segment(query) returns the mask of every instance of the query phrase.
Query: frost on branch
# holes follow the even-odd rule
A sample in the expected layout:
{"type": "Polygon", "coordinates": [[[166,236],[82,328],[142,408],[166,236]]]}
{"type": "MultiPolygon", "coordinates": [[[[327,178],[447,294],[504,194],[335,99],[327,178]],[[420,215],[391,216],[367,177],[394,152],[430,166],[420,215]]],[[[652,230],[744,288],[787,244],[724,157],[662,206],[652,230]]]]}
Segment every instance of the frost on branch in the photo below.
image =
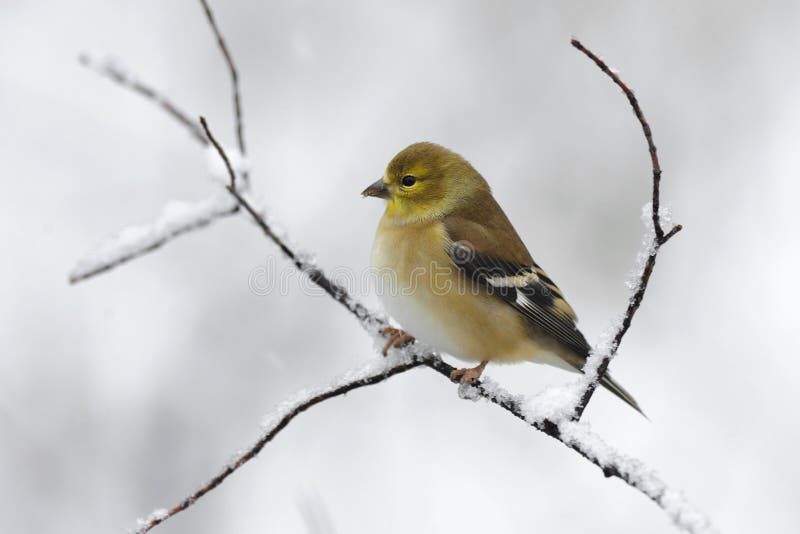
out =
{"type": "Polygon", "coordinates": [[[692,534],[713,534],[717,532],[707,517],[686,500],[682,493],[666,485],[655,471],[639,460],[621,453],[592,431],[589,423],[572,420],[572,415],[575,403],[579,401],[583,392],[580,380],[568,385],[551,388],[532,396],[525,396],[512,394],[484,375],[478,385],[462,385],[459,389],[459,395],[466,399],[476,401],[482,398],[503,407],[539,430],[543,430],[600,467],[607,476],[616,476],[642,492],[661,507],[677,527],[692,534]]]}
{"type": "MultiPolygon", "coordinates": [[[[641,219],[646,231],[642,238],[642,243],[641,248],[637,255],[635,267],[630,271],[626,284],[632,297],[639,290],[641,283],[643,273],[650,257],[656,254],[657,250],[657,242],[655,230],[652,217],[652,202],[648,202],[642,207],[641,214],[641,219]]],[[[659,211],[659,218],[662,226],[673,227],[671,209],[667,206],[660,206],[659,211]]]]}
{"type": "Polygon", "coordinates": [[[359,366],[346,371],[333,379],[324,386],[300,390],[290,397],[277,405],[274,410],[265,416],[261,424],[262,433],[272,432],[285,418],[310,400],[332,392],[343,387],[366,380],[384,375],[393,368],[401,364],[409,364],[415,361],[415,357],[410,352],[398,350],[386,357],[373,357],[359,366]]]}
{"type": "Polygon", "coordinates": [[[209,144],[196,120],[176,105],[168,98],[153,87],[147,84],[135,76],[121,61],[109,54],[104,55],[90,52],[83,52],[78,59],[82,65],[109,79],[123,87],[153,102],[187,129],[192,136],[202,145],[209,144]]]}
{"type": "Polygon", "coordinates": [[[109,269],[159,247],[171,239],[185,233],[207,225],[217,218],[231,213],[237,209],[237,202],[226,193],[222,192],[205,200],[192,203],[173,201],[166,204],[158,218],[152,223],[126,227],[116,234],[108,238],[79,260],[69,275],[70,282],[75,283],[109,269]]]}
{"type": "MultiPolygon", "coordinates": [[[[214,181],[225,184],[229,182],[229,175],[228,170],[224,162],[220,157],[215,147],[209,145],[205,150],[206,162],[208,171],[214,181]]],[[[246,176],[251,170],[251,165],[249,159],[236,148],[224,146],[223,149],[228,157],[232,168],[238,178],[246,176]]]]}
{"type": "Polygon", "coordinates": [[[225,479],[258,454],[291,420],[314,405],[356,389],[382,382],[388,378],[424,364],[427,357],[417,357],[406,351],[399,351],[385,358],[373,358],[358,367],[344,373],[324,386],[302,390],[280,404],[264,419],[258,439],[247,448],[239,451],[221,470],[217,475],[202,485],[198,489],[168,510],[158,509],[143,519],[139,519],[132,534],[144,534],[170,517],[187,509],[203,496],[223,483],[225,479]]]}
{"type": "MultiPolygon", "coordinates": [[[[233,87],[234,107],[239,150],[223,149],[213,137],[201,118],[201,129],[193,115],[187,115],[151,87],[138,80],[115,61],[84,55],[81,62],[119,84],[153,101],[186,127],[203,146],[213,143],[217,154],[227,163],[227,193],[196,204],[174,203],[167,206],[155,223],[126,229],[100,246],[77,265],[69,277],[74,282],[107,270],[158,247],[173,237],[207,224],[219,216],[234,213],[241,207],[252,216],[254,222],[308,278],[354,315],[381,346],[386,340],[382,333],[388,322],[385,317],[374,314],[349,294],[345,288],[328,278],[310,254],[300,252],[271,218],[263,205],[250,199],[247,161],[241,155],[245,152],[237,71],[207,2],[200,0],[228,65],[233,87]],[[240,175],[244,188],[238,185],[240,175]]],[[[679,492],[670,489],[650,470],[638,461],[620,454],[591,432],[588,426],[577,421],[608,361],[614,352],[640,302],[659,247],[680,229],[679,225],[664,235],[657,216],[652,216],[655,236],[641,256],[641,279],[631,287],[635,290],[627,312],[598,346],[588,365],[586,378],[558,388],[550,388],[533,397],[510,394],[488,377],[473,385],[459,387],[460,396],[474,400],[484,398],[551,437],[563,443],[603,470],[606,476],[615,476],[643,492],[665,510],[677,525],[689,532],[697,534],[714,532],[705,517],[688,505],[679,492]],[[576,415],[571,409],[581,407],[576,415]]],[[[171,508],[157,510],[138,522],[136,533],[143,533],[193,505],[197,500],[216,488],[230,475],[255,456],[297,415],[317,404],[355,389],[381,382],[392,376],[423,365],[449,379],[454,368],[441,360],[436,353],[417,344],[392,351],[388,359],[375,359],[322,387],[305,390],[278,406],[265,423],[259,438],[248,449],[241,451],[215,476],[171,508]]],[[[623,90],[643,128],[653,163],[653,205],[657,206],[660,169],[650,131],[633,93],[606,64],[573,38],[572,44],[593,60],[623,90]]],[[[210,173],[224,180],[225,174],[209,153],[210,173]]]]}
{"type": "Polygon", "coordinates": [[[137,519],[137,528],[132,532],[139,532],[148,525],[154,522],[160,522],[166,519],[169,515],[168,510],[161,508],[155,510],[149,514],[146,518],[141,518],[137,519]]]}
{"type": "Polygon", "coordinates": [[[717,531],[706,516],[687,501],[682,493],[667,486],[654,471],[639,460],[621,453],[608,444],[592,431],[588,423],[564,420],[558,424],[562,442],[571,447],[578,447],[605,470],[610,467],[622,475],[629,484],[641,491],[661,506],[676,526],[687,532],[694,534],[715,534],[717,531]]]}

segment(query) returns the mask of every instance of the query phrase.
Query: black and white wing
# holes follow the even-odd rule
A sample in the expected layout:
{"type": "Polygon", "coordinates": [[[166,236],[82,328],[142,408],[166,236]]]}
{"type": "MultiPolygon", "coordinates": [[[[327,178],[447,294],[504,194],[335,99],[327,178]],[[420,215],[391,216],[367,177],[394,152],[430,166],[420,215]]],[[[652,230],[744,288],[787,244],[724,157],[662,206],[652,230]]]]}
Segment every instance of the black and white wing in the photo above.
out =
{"type": "Polygon", "coordinates": [[[535,262],[526,265],[475,250],[473,245],[465,241],[452,241],[447,244],[446,251],[455,265],[473,282],[485,288],[487,292],[506,302],[526,318],[532,326],[564,344],[581,357],[587,356],[590,348],[586,340],[576,326],[577,318],[557,286],[535,262]]]}

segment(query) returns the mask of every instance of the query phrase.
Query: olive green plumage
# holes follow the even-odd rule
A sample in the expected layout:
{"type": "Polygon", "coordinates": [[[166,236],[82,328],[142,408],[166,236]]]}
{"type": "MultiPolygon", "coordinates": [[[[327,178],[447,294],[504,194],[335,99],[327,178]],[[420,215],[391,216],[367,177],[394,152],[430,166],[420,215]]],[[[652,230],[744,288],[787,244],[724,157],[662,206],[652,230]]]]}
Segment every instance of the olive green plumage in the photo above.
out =
{"type": "MultiPolygon", "coordinates": [[[[479,377],[487,362],[531,361],[553,365],[580,372],[591,349],[576,325],[577,316],[556,284],[534,260],[500,206],[495,200],[487,183],[471,164],[454,152],[434,143],[415,143],[398,153],[388,165],[383,177],[365,190],[363,195],[384,198],[388,205],[377,230],[372,256],[373,266],[394,273],[399,288],[408,287],[411,291],[397,291],[380,296],[387,310],[408,333],[457,358],[481,363],[476,367],[457,371],[453,377],[469,382],[479,377]]],[[[606,374],[601,384],[641,413],[639,406],[628,392],[606,374]]]]}

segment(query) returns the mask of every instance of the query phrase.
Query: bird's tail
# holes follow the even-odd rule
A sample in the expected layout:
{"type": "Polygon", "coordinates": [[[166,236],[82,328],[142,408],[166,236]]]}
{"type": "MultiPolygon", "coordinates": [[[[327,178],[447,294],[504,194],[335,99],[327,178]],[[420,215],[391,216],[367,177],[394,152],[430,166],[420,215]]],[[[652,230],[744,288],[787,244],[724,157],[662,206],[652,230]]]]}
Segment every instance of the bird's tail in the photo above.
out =
{"type": "Polygon", "coordinates": [[[643,416],[647,418],[637,402],[631,394],[611,377],[607,372],[601,380],[600,384],[637,411],[643,416]]]}

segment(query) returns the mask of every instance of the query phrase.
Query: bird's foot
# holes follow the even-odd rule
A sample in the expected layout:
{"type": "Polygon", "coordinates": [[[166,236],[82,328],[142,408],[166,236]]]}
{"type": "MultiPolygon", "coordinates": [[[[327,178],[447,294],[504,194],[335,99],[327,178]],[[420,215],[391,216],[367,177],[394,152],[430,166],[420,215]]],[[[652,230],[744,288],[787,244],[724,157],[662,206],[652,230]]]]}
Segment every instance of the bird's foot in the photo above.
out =
{"type": "Polygon", "coordinates": [[[451,381],[470,384],[479,379],[484,369],[488,363],[488,361],[482,361],[480,364],[473,368],[469,368],[457,369],[451,372],[450,377],[451,381]]]}
{"type": "Polygon", "coordinates": [[[382,354],[386,356],[390,348],[399,348],[414,341],[415,338],[403,330],[387,327],[381,333],[390,337],[382,350],[382,354]]]}

